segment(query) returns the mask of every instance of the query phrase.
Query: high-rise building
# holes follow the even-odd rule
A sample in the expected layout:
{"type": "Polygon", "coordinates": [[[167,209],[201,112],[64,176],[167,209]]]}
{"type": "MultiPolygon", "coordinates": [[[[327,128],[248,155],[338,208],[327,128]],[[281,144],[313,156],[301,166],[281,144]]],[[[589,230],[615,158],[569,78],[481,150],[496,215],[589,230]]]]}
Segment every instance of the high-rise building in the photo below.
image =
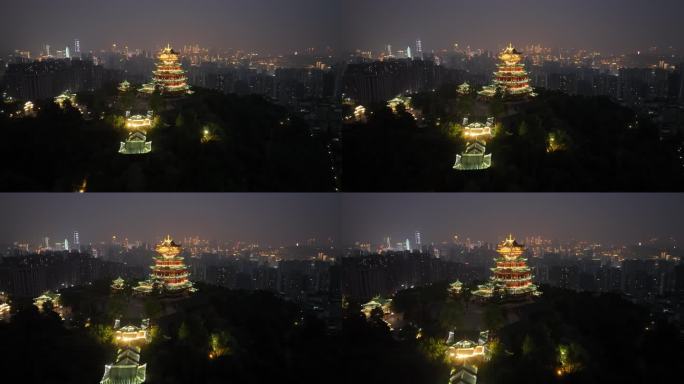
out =
{"type": "Polygon", "coordinates": [[[413,58],[410,46],[408,46],[406,52],[406,57],[409,59],[413,58]]]}
{"type": "Polygon", "coordinates": [[[416,53],[418,58],[423,59],[423,57],[422,42],[420,38],[416,40],[416,53]]]}
{"type": "Polygon", "coordinates": [[[80,57],[81,51],[80,45],[80,41],[77,37],[74,41],[74,52],[77,57],[80,57]]]}
{"type": "Polygon", "coordinates": [[[418,250],[421,250],[421,234],[419,231],[415,231],[414,238],[415,236],[415,245],[418,250]]]}
{"type": "Polygon", "coordinates": [[[45,46],[45,53],[47,57],[51,56],[50,46],[51,45],[47,44],[45,46]]]}
{"type": "Polygon", "coordinates": [[[74,246],[76,249],[80,249],[80,244],[79,233],[78,231],[74,231],[73,234],[73,240],[74,246]]]}
{"type": "Polygon", "coordinates": [[[70,50],[69,46],[66,46],[65,49],[65,58],[70,59],[71,57],[70,50]]]}

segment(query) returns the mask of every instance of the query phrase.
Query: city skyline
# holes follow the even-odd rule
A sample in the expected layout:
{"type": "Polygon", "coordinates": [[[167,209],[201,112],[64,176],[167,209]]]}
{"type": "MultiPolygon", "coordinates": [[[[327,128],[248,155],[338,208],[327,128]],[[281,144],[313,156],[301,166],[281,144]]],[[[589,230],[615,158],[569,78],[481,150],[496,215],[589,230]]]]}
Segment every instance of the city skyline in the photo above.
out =
{"type": "Polygon", "coordinates": [[[423,245],[433,242],[449,241],[456,233],[460,240],[485,241],[493,244],[500,243],[509,233],[523,242],[525,236],[541,236],[548,239],[589,241],[626,244],[643,241],[653,237],[673,237],[678,240],[684,238],[684,231],[678,223],[684,211],[684,202],[678,194],[619,194],[585,193],[581,194],[551,193],[490,194],[484,193],[434,194],[403,193],[399,194],[347,194],[342,200],[340,211],[345,213],[341,226],[347,230],[341,238],[342,243],[357,241],[371,241],[378,244],[387,236],[391,237],[392,243],[403,242],[407,237],[413,245],[414,231],[420,231],[423,245]]]}
{"type": "Polygon", "coordinates": [[[75,38],[80,39],[81,51],[86,52],[118,43],[122,46],[151,49],[169,43],[176,46],[201,42],[211,47],[276,51],[300,49],[307,47],[323,47],[336,44],[336,22],[337,8],[335,0],[298,0],[283,2],[276,0],[237,1],[195,0],[136,1],[124,0],[114,2],[71,0],[56,2],[41,0],[27,0],[7,14],[0,26],[3,39],[0,43],[0,51],[11,51],[15,49],[35,49],[49,43],[56,49],[64,49],[63,44],[73,45],[75,38]]]}
{"type": "Polygon", "coordinates": [[[0,201],[0,213],[5,219],[1,227],[0,243],[10,243],[16,241],[39,241],[45,236],[50,237],[50,242],[61,242],[66,234],[71,243],[72,231],[78,231],[81,244],[96,243],[109,240],[115,234],[119,239],[142,240],[155,243],[168,234],[182,242],[182,236],[200,236],[204,238],[261,242],[273,244],[287,244],[314,238],[324,241],[337,233],[337,224],[328,218],[336,213],[337,205],[334,195],[316,194],[181,194],[128,194],[106,193],[102,194],[6,194],[0,201]]]}
{"type": "Polygon", "coordinates": [[[456,234],[459,241],[471,240],[497,243],[510,233],[521,239],[527,236],[541,236],[547,239],[566,241],[576,240],[627,245],[657,237],[682,240],[684,231],[677,223],[684,212],[684,201],[676,194],[461,194],[456,195],[394,194],[235,194],[231,195],[205,194],[84,194],[9,194],[0,201],[0,211],[5,219],[0,242],[7,243],[18,241],[39,242],[46,236],[53,242],[61,242],[65,236],[71,243],[73,232],[78,230],[81,244],[109,241],[114,234],[121,240],[156,242],[168,233],[175,237],[194,236],[217,241],[245,241],[275,245],[294,244],[314,237],[321,243],[329,239],[345,247],[359,241],[380,244],[389,236],[392,246],[407,239],[414,245],[416,231],[420,232],[423,245],[452,240],[456,234]]]}
{"type": "Polygon", "coordinates": [[[570,3],[559,0],[529,0],[513,3],[496,0],[478,2],[433,0],[417,3],[404,0],[382,0],[369,3],[358,0],[296,0],[285,3],[274,0],[240,1],[226,2],[211,0],[188,1],[182,0],[136,2],[124,0],[113,3],[67,0],[57,3],[40,0],[28,0],[14,10],[11,18],[6,17],[0,28],[4,37],[0,45],[0,51],[28,50],[35,52],[49,44],[54,52],[70,46],[73,55],[75,38],[80,40],[80,52],[97,51],[116,44],[134,49],[156,49],[168,43],[178,47],[198,43],[211,48],[285,53],[310,48],[331,48],[341,52],[357,49],[377,50],[391,43],[395,50],[410,48],[416,54],[417,40],[421,40],[423,53],[452,48],[458,43],[460,48],[486,49],[496,52],[510,42],[520,46],[535,44],[556,48],[597,50],[607,53],[624,53],[647,49],[651,47],[682,49],[684,28],[676,17],[684,11],[684,4],[675,0],[657,0],[653,2],[608,0],[597,3],[586,0],[576,0],[570,3]]]}
{"type": "Polygon", "coordinates": [[[510,42],[516,45],[539,44],[552,47],[581,48],[615,53],[643,50],[653,46],[681,48],[684,41],[684,28],[677,17],[684,12],[684,3],[674,0],[657,0],[650,2],[635,0],[609,0],[597,2],[586,0],[527,0],[512,2],[502,0],[468,1],[429,0],[420,2],[404,0],[384,0],[369,2],[358,0],[346,0],[344,9],[346,30],[344,44],[347,49],[365,49],[382,47],[389,43],[404,43],[395,45],[395,49],[405,49],[408,43],[413,49],[416,39],[421,39],[424,52],[452,47],[456,42],[461,47],[482,48],[497,52],[510,42]]]}

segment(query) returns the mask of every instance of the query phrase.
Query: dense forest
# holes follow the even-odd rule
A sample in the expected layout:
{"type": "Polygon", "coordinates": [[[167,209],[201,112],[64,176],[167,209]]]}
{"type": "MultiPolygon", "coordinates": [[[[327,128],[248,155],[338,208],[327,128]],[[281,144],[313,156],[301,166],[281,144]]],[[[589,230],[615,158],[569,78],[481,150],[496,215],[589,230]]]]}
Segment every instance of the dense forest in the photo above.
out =
{"type": "MultiPolygon", "coordinates": [[[[447,383],[450,366],[445,360],[447,330],[455,330],[459,336],[474,334],[462,317],[475,305],[465,296],[455,298],[446,294],[446,283],[400,291],[394,298],[393,310],[402,312],[407,324],[402,329],[393,331],[374,313],[368,320],[360,313],[358,305],[348,303],[339,327],[329,328],[330,324],[303,310],[296,304],[267,292],[234,291],[200,284],[200,291],[184,301],[171,303],[152,299],[146,301],[138,317],[152,315],[152,341],[142,349],[141,361],[147,364],[148,383],[261,383],[265,382],[334,383],[447,383]]],[[[655,317],[645,308],[622,299],[619,295],[582,293],[544,287],[544,294],[533,303],[512,309],[504,303],[493,303],[485,306],[482,326],[491,327],[492,359],[480,367],[479,381],[490,383],[607,383],[674,382],[684,351],[678,328],[655,317]],[[556,374],[561,363],[565,370],[562,375],[556,374]]],[[[93,383],[99,381],[105,364],[111,362],[115,354],[112,342],[112,319],[131,309],[129,299],[109,294],[104,283],[89,288],[77,287],[63,291],[63,304],[73,307],[73,320],[64,323],[51,311],[40,313],[28,302],[16,302],[12,321],[0,324],[0,339],[5,347],[0,350],[0,368],[8,375],[17,375],[25,382],[48,383],[93,383]]]]}
{"type": "Polygon", "coordinates": [[[402,107],[394,111],[383,104],[368,106],[367,121],[347,125],[343,137],[343,190],[350,191],[633,191],[679,191],[684,185],[684,176],[676,149],[679,138],[664,141],[660,139],[657,127],[647,119],[637,118],[633,111],[602,97],[569,96],[558,92],[543,92],[537,97],[526,102],[510,103],[495,99],[486,103],[472,95],[460,96],[451,88],[444,88],[439,91],[413,95],[411,108],[421,111],[422,119],[420,123],[402,107]],[[492,166],[489,170],[460,172],[452,169],[457,154],[462,152],[466,145],[458,126],[464,117],[483,122],[491,115],[499,124],[494,137],[487,144],[487,153],[492,153],[492,166]]]}
{"type": "Polygon", "coordinates": [[[0,130],[4,138],[0,143],[0,188],[9,191],[75,191],[84,187],[88,191],[328,191],[334,190],[333,178],[328,165],[330,161],[325,148],[325,138],[312,135],[306,122],[259,96],[238,96],[200,89],[184,99],[168,100],[158,95],[144,97],[131,94],[116,96],[116,88],[107,88],[96,92],[76,95],[78,105],[86,108],[88,114],[82,114],[67,101],[62,109],[50,100],[36,102],[35,117],[13,118],[0,113],[0,130]],[[134,114],[153,110],[157,117],[155,125],[147,134],[147,140],[152,142],[152,152],[144,155],[122,155],[118,153],[120,143],[127,138],[123,117],[128,109],[134,114]]]}

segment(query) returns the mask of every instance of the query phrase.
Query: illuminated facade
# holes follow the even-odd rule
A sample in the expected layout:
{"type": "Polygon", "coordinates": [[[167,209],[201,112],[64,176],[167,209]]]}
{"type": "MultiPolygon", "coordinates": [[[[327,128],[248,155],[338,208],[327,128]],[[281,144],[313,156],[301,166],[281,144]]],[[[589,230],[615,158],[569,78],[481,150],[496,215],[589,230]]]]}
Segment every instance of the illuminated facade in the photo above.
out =
{"type": "Polygon", "coordinates": [[[517,96],[536,96],[533,89],[530,85],[530,80],[524,64],[522,63],[523,57],[511,44],[498,55],[500,62],[497,66],[497,70],[494,74],[493,84],[489,86],[485,86],[479,93],[481,96],[492,97],[496,95],[498,90],[503,96],[519,97],[517,96]]]}
{"type": "Polygon", "coordinates": [[[474,291],[473,295],[483,298],[490,298],[495,296],[506,297],[516,297],[537,296],[541,294],[538,290],[536,285],[532,281],[533,277],[530,268],[527,264],[527,259],[522,257],[525,249],[523,245],[518,244],[510,234],[509,237],[497,247],[497,252],[500,256],[495,259],[496,266],[491,269],[493,273],[488,283],[479,286],[478,290],[474,291]]]}
{"type": "Polygon", "coordinates": [[[151,266],[151,273],[149,279],[140,283],[134,290],[139,293],[150,293],[156,291],[172,294],[195,290],[188,278],[189,276],[188,269],[180,255],[182,248],[178,245],[168,236],[161,243],[157,245],[155,250],[159,255],[154,258],[154,265],[151,266]]]}
{"type": "Polygon", "coordinates": [[[148,111],[146,116],[140,115],[135,115],[131,116],[130,111],[126,111],[126,117],[125,128],[129,130],[147,131],[152,127],[153,111],[148,111]]]}
{"type": "Polygon", "coordinates": [[[187,83],[187,77],[179,61],[178,53],[174,51],[168,45],[158,54],[158,61],[156,64],[156,69],[153,73],[153,82],[162,94],[167,95],[181,95],[190,93],[190,89],[187,83]]]}
{"type": "Polygon", "coordinates": [[[475,122],[469,123],[468,118],[464,118],[463,122],[464,132],[464,137],[468,140],[488,139],[492,137],[494,132],[494,119],[495,118],[491,117],[487,119],[486,123],[475,122]]]}
{"type": "Polygon", "coordinates": [[[486,154],[486,143],[481,140],[477,140],[467,144],[465,151],[461,154],[456,155],[456,160],[453,169],[461,171],[467,171],[484,170],[490,168],[492,163],[491,160],[492,154],[486,154]]]}

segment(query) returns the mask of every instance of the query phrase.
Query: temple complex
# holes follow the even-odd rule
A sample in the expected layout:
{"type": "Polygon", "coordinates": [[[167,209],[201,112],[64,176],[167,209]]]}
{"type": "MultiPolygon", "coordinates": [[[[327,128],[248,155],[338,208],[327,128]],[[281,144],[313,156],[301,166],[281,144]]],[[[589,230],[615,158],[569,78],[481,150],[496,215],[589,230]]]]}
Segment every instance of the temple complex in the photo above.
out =
{"type": "Polygon", "coordinates": [[[519,298],[531,296],[538,296],[541,294],[538,290],[536,285],[531,281],[533,277],[530,268],[527,264],[527,259],[522,257],[525,249],[523,245],[518,244],[510,234],[497,248],[497,252],[500,256],[495,259],[496,266],[491,269],[493,273],[488,283],[478,286],[477,290],[473,292],[474,296],[482,298],[490,298],[494,297],[509,298],[519,298]]]}
{"type": "MultiPolygon", "coordinates": [[[[156,64],[156,69],[153,73],[153,83],[162,95],[182,95],[191,93],[190,89],[187,83],[187,78],[180,62],[178,53],[173,50],[169,45],[158,54],[158,61],[156,64]]],[[[146,89],[144,84],[143,89],[146,89]]]]}
{"type": "Polygon", "coordinates": [[[510,43],[498,56],[500,62],[497,66],[497,70],[494,74],[494,79],[492,84],[484,87],[478,94],[487,97],[495,97],[499,92],[501,96],[506,97],[536,96],[533,89],[530,85],[530,80],[524,64],[522,54],[515,49],[510,43]]]}
{"type": "Polygon", "coordinates": [[[129,135],[126,141],[120,143],[119,153],[127,155],[145,154],[151,152],[151,148],[152,142],[146,140],[146,133],[152,126],[153,111],[148,111],[147,115],[130,115],[130,111],[126,111],[126,117],[125,128],[130,131],[129,135]]]}
{"type": "Polygon", "coordinates": [[[105,371],[100,382],[102,384],[140,384],[146,381],[146,364],[141,364],[140,360],[141,346],[148,342],[148,337],[149,319],[143,320],[140,327],[132,326],[128,326],[120,327],[120,319],[116,319],[114,327],[115,332],[114,341],[118,348],[116,361],[113,364],[105,365],[105,371]]]}
{"type": "Polygon", "coordinates": [[[477,380],[478,364],[488,360],[487,344],[489,341],[489,331],[482,331],[479,335],[478,341],[474,342],[467,339],[456,341],[454,332],[449,332],[448,338],[446,342],[447,346],[447,355],[449,360],[453,365],[450,375],[449,384],[476,384],[477,380]]]}
{"type": "Polygon", "coordinates": [[[151,273],[148,280],[140,282],[138,286],[134,288],[135,292],[144,294],[151,293],[155,291],[168,294],[178,294],[195,290],[188,278],[189,276],[188,269],[180,255],[182,248],[168,236],[154,248],[159,255],[154,258],[154,265],[151,266],[151,273]]]}
{"type": "Polygon", "coordinates": [[[384,313],[382,314],[387,314],[391,312],[391,305],[392,299],[385,299],[380,296],[376,296],[368,302],[362,305],[362,311],[367,318],[369,318],[374,310],[378,308],[384,313]]]}

